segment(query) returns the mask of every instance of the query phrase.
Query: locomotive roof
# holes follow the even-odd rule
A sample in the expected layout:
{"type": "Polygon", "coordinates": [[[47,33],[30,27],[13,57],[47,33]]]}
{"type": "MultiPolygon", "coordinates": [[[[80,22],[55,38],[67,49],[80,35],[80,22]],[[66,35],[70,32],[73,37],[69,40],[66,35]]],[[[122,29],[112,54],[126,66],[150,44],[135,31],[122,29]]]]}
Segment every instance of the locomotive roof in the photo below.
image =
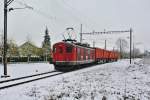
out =
{"type": "Polygon", "coordinates": [[[110,52],[115,52],[113,51],[106,50],[102,48],[94,47],[87,46],[82,43],[76,42],[77,43],[71,42],[61,41],[63,42],[58,42],[54,45],[59,44],[67,44],[75,46],[82,47],[90,49],[99,49],[104,50],[110,52]]]}
{"type": "Polygon", "coordinates": [[[68,44],[81,47],[91,48],[94,49],[94,48],[89,46],[88,44],[76,42],[71,42],[61,41],[63,42],[59,42],[54,45],[62,43],[67,44],[68,44]]]}

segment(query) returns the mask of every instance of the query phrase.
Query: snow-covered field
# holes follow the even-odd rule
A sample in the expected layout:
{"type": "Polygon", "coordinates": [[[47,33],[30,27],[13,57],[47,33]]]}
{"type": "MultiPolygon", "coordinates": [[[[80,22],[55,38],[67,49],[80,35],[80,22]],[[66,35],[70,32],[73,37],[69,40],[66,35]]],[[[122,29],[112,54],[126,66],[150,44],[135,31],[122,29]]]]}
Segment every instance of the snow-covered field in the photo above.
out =
{"type": "MultiPolygon", "coordinates": [[[[8,64],[7,67],[7,71],[9,72],[7,72],[10,77],[6,78],[8,79],[18,77],[30,75],[39,73],[44,72],[50,71],[54,70],[54,66],[52,64],[46,63],[22,63],[18,64],[8,64]]],[[[0,76],[4,75],[3,66],[4,65],[0,64],[0,76]]],[[[5,78],[0,78],[0,82],[2,80],[5,80],[5,78]]]]}
{"type": "MultiPolygon", "coordinates": [[[[83,69],[72,72],[67,73],[38,81],[10,88],[4,90],[0,90],[0,100],[102,100],[103,95],[104,96],[109,100],[123,100],[123,96],[127,95],[128,99],[125,100],[150,100],[150,65],[144,64],[139,60],[141,59],[136,59],[134,64],[130,65],[128,60],[121,60],[117,62],[110,63],[99,65],[97,65],[93,67],[83,69]]],[[[48,70],[52,70],[53,65],[43,64],[45,63],[40,63],[38,64],[29,64],[31,68],[34,70],[28,72],[34,72],[35,69],[37,70],[37,68],[34,68],[35,66],[39,66],[41,67],[38,67],[38,71],[42,70],[42,71],[46,70],[46,67],[44,68],[41,66],[48,66],[48,70]]],[[[24,71],[28,71],[25,66],[17,65],[13,65],[16,66],[16,72],[17,70],[17,66],[19,67],[23,67],[24,71]]],[[[15,72],[9,72],[14,75],[15,72]]]]}

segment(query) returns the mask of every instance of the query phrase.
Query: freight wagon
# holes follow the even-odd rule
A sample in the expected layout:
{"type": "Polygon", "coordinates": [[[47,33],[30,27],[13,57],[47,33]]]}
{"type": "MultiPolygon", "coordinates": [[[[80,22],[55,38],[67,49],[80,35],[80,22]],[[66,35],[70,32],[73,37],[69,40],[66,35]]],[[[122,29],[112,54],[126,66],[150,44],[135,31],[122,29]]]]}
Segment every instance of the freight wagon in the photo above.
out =
{"type": "Polygon", "coordinates": [[[57,70],[65,71],[74,69],[79,68],[86,65],[96,64],[101,62],[103,63],[112,61],[116,61],[118,58],[118,54],[115,52],[106,50],[99,48],[93,48],[88,45],[89,44],[84,44],[78,43],[71,41],[67,42],[69,41],[63,41],[61,42],[55,43],[53,46],[53,63],[55,67],[56,71],[57,70]]]}

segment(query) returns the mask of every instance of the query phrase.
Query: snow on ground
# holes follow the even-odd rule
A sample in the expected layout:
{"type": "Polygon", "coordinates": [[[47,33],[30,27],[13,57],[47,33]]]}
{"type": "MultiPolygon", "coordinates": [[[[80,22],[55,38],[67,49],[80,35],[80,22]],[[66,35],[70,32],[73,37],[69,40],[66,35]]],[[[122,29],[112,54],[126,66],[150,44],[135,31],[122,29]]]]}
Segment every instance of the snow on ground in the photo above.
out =
{"type": "MultiPolygon", "coordinates": [[[[46,63],[27,63],[13,64],[8,64],[7,67],[8,75],[10,75],[10,77],[6,78],[0,78],[0,82],[2,80],[18,77],[25,76],[39,73],[44,72],[50,71],[54,70],[54,66],[51,64],[44,62],[46,63]]],[[[3,68],[4,68],[2,64],[0,64],[0,76],[4,75],[3,71],[4,72],[3,68]]]]}
{"type": "Polygon", "coordinates": [[[99,65],[97,65],[93,67],[83,69],[72,72],[67,73],[53,77],[30,83],[10,88],[4,90],[0,90],[0,100],[102,100],[103,95],[104,96],[109,100],[123,100],[123,96],[127,95],[128,99],[126,100],[150,100],[150,65],[148,65],[142,64],[140,60],[138,59],[139,60],[135,60],[135,63],[131,65],[129,64],[129,60],[121,60],[117,62],[110,63],[99,65]]]}

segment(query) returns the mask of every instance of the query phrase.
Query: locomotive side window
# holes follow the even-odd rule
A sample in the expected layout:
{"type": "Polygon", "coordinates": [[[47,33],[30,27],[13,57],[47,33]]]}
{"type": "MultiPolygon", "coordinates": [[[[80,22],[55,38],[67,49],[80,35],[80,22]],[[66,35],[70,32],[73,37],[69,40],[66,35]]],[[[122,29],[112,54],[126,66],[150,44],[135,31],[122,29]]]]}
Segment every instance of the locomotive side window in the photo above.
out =
{"type": "Polygon", "coordinates": [[[66,51],[67,53],[71,53],[73,48],[73,46],[72,45],[68,45],[67,47],[66,45],[66,51]]]}
{"type": "Polygon", "coordinates": [[[81,60],[81,52],[80,48],[77,48],[77,52],[78,60],[81,60]]]}
{"type": "Polygon", "coordinates": [[[88,59],[90,59],[90,48],[88,51],[88,59]]]}
{"type": "Polygon", "coordinates": [[[84,52],[83,56],[83,59],[86,60],[86,49],[84,47],[83,51],[84,49],[83,54],[84,52]]]}

